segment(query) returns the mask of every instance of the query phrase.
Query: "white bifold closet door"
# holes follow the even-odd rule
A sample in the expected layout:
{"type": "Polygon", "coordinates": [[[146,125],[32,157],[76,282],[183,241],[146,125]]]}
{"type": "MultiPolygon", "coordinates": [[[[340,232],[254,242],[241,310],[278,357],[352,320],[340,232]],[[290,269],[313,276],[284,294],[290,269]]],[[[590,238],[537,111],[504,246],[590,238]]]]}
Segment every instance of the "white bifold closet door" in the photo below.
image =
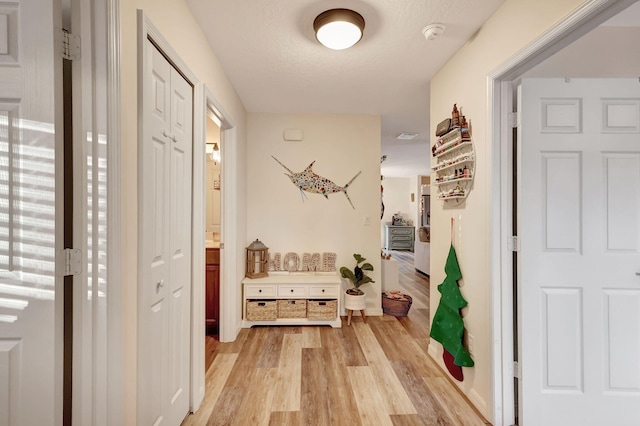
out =
{"type": "Polygon", "coordinates": [[[179,425],[189,412],[190,354],[191,234],[192,154],[192,87],[147,39],[148,46],[144,72],[143,91],[143,136],[139,151],[139,241],[140,245],[138,307],[138,418],[141,425],[179,425]]]}

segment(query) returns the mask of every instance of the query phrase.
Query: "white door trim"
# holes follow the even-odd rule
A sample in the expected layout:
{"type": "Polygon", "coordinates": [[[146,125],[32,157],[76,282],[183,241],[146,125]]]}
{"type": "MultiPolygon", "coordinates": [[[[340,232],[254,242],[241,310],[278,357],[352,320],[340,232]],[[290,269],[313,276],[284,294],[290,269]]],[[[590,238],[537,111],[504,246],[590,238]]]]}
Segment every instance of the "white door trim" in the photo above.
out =
{"type": "Polygon", "coordinates": [[[98,318],[98,328],[106,327],[106,341],[98,342],[97,349],[107,354],[106,364],[96,367],[107,371],[107,380],[106,401],[98,401],[96,413],[105,413],[104,424],[111,426],[121,425],[123,416],[122,390],[123,386],[122,370],[122,325],[121,270],[121,149],[121,127],[120,116],[121,112],[120,91],[120,37],[119,0],[106,0],[106,47],[107,107],[106,112],[107,134],[107,277],[106,318],[98,318]]]}
{"type": "Polygon", "coordinates": [[[190,408],[192,412],[197,411],[205,396],[205,354],[204,348],[205,326],[205,224],[206,207],[205,198],[205,143],[200,141],[206,141],[206,108],[205,87],[203,83],[199,83],[195,88],[194,97],[194,110],[193,119],[194,125],[192,154],[193,160],[192,235],[192,289],[191,296],[192,300],[191,321],[191,389],[190,408]]]}
{"type": "Polygon", "coordinates": [[[220,322],[219,337],[221,342],[230,342],[235,340],[240,330],[239,311],[237,302],[240,298],[237,284],[242,279],[237,275],[238,255],[238,248],[237,225],[239,217],[236,213],[238,209],[237,200],[238,187],[237,174],[237,160],[238,156],[235,121],[226,111],[211,92],[205,86],[205,97],[206,107],[209,112],[214,114],[221,120],[221,178],[221,239],[223,245],[220,253],[221,257],[220,280],[220,322]]]}
{"type": "Polygon", "coordinates": [[[229,290],[231,283],[237,282],[232,265],[236,265],[235,247],[237,238],[231,233],[234,228],[228,219],[234,217],[236,186],[235,174],[231,173],[234,167],[225,167],[225,164],[236,164],[236,149],[235,122],[203,83],[199,83],[195,88],[194,101],[193,191],[192,230],[193,235],[192,244],[192,275],[193,279],[192,292],[192,326],[191,410],[195,412],[203,401],[205,390],[205,363],[204,354],[205,318],[205,238],[206,206],[205,185],[206,163],[205,147],[206,137],[206,119],[209,114],[214,114],[221,123],[221,180],[224,184],[221,189],[222,200],[221,207],[222,226],[221,231],[221,257],[219,339],[224,342],[235,340],[238,331],[234,320],[236,293],[229,290]]]}
{"type": "MultiPolygon", "coordinates": [[[[204,332],[204,326],[201,333],[195,332],[199,329],[197,316],[201,316],[200,324],[204,325],[204,306],[200,306],[203,299],[196,302],[195,295],[200,295],[204,290],[204,228],[199,234],[195,233],[201,225],[195,219],[198,206],[203,212],[202,201],[193,196],[192,201],[192,213],[191,242],[192,248],[201,247],[200,251],[193,251],[191,258],[191,266],[192,272],[191,281],[192,297],[191,302],[192,312],[190,356],[191,370],[189,392],[190,410],[195,411],[199,406],[204,396],[204,353],[205,349],[204,332]],[[203,256],[194,256],[199,252],[203,256]]],[[[202,86],[195,75],[162,35],[142,9],[137,9],[138,33],[138,101],[140,106],[143,98],[143,92],[142,81],[145,68],[144,60],[148,46],[145,40],[149,40],[162,53],[173,66],[193,87],[193,100],[194,116],[192,122],[193,129],[192,150],[193,169],[192,174],[193,194],[198,194],[199,186],[204,183],[204,177],[197,179],[197,171],[203,166],[194,158],[201,148],[194,143],[198,136],[202,137],[202,127],[199,119],[196,115],[201,108],[202,86]]],[[[139,138],[144,141],[144,123],[138,123],[139,138]]],[[[138,260],[138,271],[142,269],[138,260]]],[[[204,151],[201,158],[204,162],[204,151]]]]}
{"type": "Polygon", "coordinates": [[[492,284],[491,307],[493,345],[492,352],[494,408],[492,413],[495,426],[513,424],[515,418],[513,384],[513,335],[511,331],[513,322],[512,299],[512,278],[511,255],[507,248],[507,238],[511,233],[511,206],[512,200],[510,172],[511,162],[509,146],[511,134],[504,112],[509,110],[513,96],[511,83],[524,73],[636,1],[632,0],[593,0],[586,2],[515,55],[488,75],[487,79],[488,101],[487,155],[492,160],[488,179],[491,190],[487,194],[487,215],[490,219],[489,238],[491,247],[490,258],[490,279],[492,284]]]}
{"type": "MultiPolygon", "coordinates": [[[[138,52],[141,52],[138,56],[140,66],[142,59],[142,53],[145,45],[144,41],[148,39],[158,48],[169,61],[183,76],[194,88],[199,82],[195,75],[184,62],[152,22],[142,9],[137,9],[138,31],[138,52]]],[[[139,65],[138,72],[141,73],[141,68],[139,65]]],[[[138,87],[139,91],[142,89],[138,87]]]]}
{"type": "Polygon", "coordinates": [[[74,284],[74,325],[73,418],[80,423],[92,423],[98,425],[120,425],[122,421],[122,373],[120,266],[120,102],[119,33],[119,0],[92,0],[88,2],[73,0],[71,4],[71,32],[82,38],[80,58],[73,62],[74,106],[74,177],[79,184],[74,189],[74,248],[81,249],[84,265],[74,284]],[[98,226],[92,226],[93,258],[88,258],[88,220],[94,225],[106,211],[106,233],[101,233],[98,226]],[[88,217],[88,171],[92,174],[92,218],[88,217]],[[99,179],[99,164],[106,159],[106,183],[99,179]],[[106,245],[106,265],[99,265],[103,261],[97,254],[101,244],[106,245]],[[90,172],[86,155],[93,159],[90,172]],[[87,143],[86,135],[90,135],[91,147],[87,143]],[[106,195],[95,195],[104,189],[106,195]],[[98,212],[98,203],[104,203],[98,212]]]}

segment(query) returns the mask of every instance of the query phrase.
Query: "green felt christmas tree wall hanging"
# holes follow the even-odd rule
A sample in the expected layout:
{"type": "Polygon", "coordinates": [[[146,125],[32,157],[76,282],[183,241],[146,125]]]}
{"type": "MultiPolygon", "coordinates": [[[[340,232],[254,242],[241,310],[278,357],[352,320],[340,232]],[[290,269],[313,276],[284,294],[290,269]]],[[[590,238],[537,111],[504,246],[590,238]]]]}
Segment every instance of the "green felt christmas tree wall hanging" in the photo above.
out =
{"type": "Polygon", "coordinates": [[[467,305],[467,301],[463,298],[457,282],[462,276],[453,244],[451,244],[445,267],[446,278],[438,287],[441,298],[433,320],[430,336],[443,345],[445,352],[443,356],[448,369],[455,379],[462,380],[462,367],[472,367],[475,363],[462,343],[464,331],[464,322],[460,310],[467,305]]]}

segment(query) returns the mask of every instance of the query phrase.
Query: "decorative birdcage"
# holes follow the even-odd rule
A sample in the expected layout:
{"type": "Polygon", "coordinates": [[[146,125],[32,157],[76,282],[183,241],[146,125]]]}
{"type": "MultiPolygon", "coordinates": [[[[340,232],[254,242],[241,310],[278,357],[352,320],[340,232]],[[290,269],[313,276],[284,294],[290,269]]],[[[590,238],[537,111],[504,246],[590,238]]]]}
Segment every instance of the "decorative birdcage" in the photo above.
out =
{"type": "Polygon", "coordinates": [[[251,278],[259,278],[268,276],[268,262],[269,258],[268,249],[262,242],[257,239],[246,248],[246,277],[251,278]]]}

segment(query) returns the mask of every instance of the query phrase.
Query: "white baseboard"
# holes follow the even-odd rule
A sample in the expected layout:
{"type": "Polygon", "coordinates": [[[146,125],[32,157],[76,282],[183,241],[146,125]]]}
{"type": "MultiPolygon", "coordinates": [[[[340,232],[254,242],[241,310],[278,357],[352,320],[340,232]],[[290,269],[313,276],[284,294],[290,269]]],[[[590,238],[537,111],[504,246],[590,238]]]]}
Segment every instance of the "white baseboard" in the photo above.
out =
{"type": "Polygon", "coordinates": [[[438,344],[438,345],[433,344],[433,340],[430,340],[428,347],[428,353],[439,365],[439,358],[440,360],[442,353],[442,349],[441,351],[442,346],[438,344]]]}
{"type": "MultiPolygon", "coordinates": [[[[454,380],[449,380],[458,387],[461,391],[484,417],[488,419],[491,417],[488,411],[488,407],[486,402],[473,388],[469,389],[464,389],[464,382],[459,382],[454,380]]],[[[441,344],[433,340],[431,340],[428,347],[428,353],[445,374],[451,379],[450,373],[449,373],[443,360],[442,361],[443,348],[441,344]]]]}
{"type": "Polygon", "coordinates": [[[480,397],[480,396],[474,389],[470,389],[472,390],[466,395],[469,399],[474,405],[482,414],[485,418],[489,419],[490,418],[486,401],[480,397]]]}

